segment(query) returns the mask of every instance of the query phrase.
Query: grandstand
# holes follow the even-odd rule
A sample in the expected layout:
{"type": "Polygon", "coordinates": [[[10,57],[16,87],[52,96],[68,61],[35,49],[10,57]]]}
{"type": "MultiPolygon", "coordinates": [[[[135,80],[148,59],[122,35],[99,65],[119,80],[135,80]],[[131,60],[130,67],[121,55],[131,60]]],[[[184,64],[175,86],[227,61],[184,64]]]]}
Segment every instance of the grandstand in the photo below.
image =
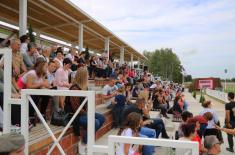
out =
{"type": "MultiPolygon", "coordinates": [[[[11,120],[11,105],[16,104],[21,106],[21,127],[14,129],[22,133],[26,139],[25,154],[39,155],[50,154],[78,154],[81,141],[74,133],[71,123],[81,109],[83,105],[88,104],[88,131],[87,154],[115,154],[115,143],[126,142],[132,144],[144,144],[155,145],[155,154],[174,154],[176,149],[191,149],[193,155],[199,155],[198,143],[192,142],[179,141],[175,140],[175,132],[178,128],[179,122],[172,122],[174,116],[169,114],[169,119],[163,118],[158,110],[151,113],[152,117],[161,118],[165,125],[168,134],[170,139],[155,139],[135,137],[130,138],[117,136],[118,129],[112,129],[113,119],[111,109],[107,109],[103,96],[103,88],[108,82],[109,78],[99,78],[89,79],[88,84],[88,91],[84,91],[62,90],[26,89],[21,91],[21,99],[12,99],[11,86],[12,68],[12,56],[10,48],[1,48],[0,53],[4,58],[4,74],[4,97],[3,134],[12,131],[11,120]],[[30,95],[72,96],[81,96],[86,98],[84,104],[80,106],[66,127],[56,126],[50,124],[50,119],[53,112],[52,107],[52,102],[49,101],[45,120],[32,99],[30,95]],[[33,106],[38,116],[37,125],[29,131],[28,116],[29,105],[27,105],[28,101],[33,106]],[[96,133],[94,129],[95,112],[102,114],[106,119],[102,127],[96,133]]],[[[3,40],[12,33],[17,32],[12,38],[17,38],[27,33],[27,27],[32,26],[35,31],[36,39],[36,43],[43,47],[44,46],[58,45],[68,48],[76,48],[79,52],[83,51],[87,46],[93,53],[100,54],[107,52],[109,58],[110,54],[120,65],[128,64],[132,70],[134,67],[134,62],[138,62],[138,73],[143,74],[139,66],[144,64],[147,58],[104,26],[68,0],[19,0],[11,0],[9,1],[0,1],[1,10],[0,15],[0,36],[3,40]]],[[[173,101],[170,101],[170,106],[173,106],[173,101]]]]}

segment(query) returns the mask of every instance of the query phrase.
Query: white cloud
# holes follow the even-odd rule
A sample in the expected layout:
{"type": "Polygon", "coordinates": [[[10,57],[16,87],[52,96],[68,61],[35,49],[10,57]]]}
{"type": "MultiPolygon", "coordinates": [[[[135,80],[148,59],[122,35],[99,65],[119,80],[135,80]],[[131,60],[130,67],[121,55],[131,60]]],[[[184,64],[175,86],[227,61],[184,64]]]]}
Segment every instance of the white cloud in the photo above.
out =
{"type": "Polygon", "coordinates": [[[211,76],[224,77],[222,70],[226,67],[231,72],[227,73],[229,77],[235,77],[235,71],[233,67],[235,64],[232,58],[235,58],[235,4],[235,0],[163,0],[165,1],[159,0],[133,0],[129,1],[125,0],[71,0],[73,2],[93,17],[99,21],[124,40],[131,44],[135,48],[141,51],[145,49],[150,50],[163,47],[171,47],[179,56],[188,73],[193,75],[194,77],[205,76],[211,76]]]}

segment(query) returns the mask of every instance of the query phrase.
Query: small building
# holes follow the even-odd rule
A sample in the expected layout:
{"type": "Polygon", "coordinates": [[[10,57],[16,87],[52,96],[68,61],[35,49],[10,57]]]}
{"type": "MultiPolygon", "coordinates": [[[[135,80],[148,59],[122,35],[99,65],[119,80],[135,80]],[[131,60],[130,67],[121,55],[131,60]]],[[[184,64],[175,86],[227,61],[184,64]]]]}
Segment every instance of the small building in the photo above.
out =
{"type": "Polygon", "coordinates": [[[198,78],[194,80],[194,88],[198,90],[201,89],[206,88],[211,89],[215,90],[214,89],[222,87],[221,84],[220,78],[215,78],[212,77],[208,78],[198,78]]]}

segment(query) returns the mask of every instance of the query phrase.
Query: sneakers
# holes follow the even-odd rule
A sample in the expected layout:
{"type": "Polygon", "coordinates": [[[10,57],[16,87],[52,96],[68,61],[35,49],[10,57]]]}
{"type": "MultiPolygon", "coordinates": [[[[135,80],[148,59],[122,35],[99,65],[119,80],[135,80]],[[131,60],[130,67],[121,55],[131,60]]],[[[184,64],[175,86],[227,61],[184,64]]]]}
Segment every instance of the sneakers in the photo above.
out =
{"type": "Polygon", "coordinates": [[[230,152],[234,152],[234,149],[232,148],[226,148],[226,150],[230,152]]]}
{"type": "Polygon", "coordinates": [[[82,155],[86,155],[87,153],[87,144],[81,143],[83,142],[79,141],[78,146],[79,154],[82,155]]]}

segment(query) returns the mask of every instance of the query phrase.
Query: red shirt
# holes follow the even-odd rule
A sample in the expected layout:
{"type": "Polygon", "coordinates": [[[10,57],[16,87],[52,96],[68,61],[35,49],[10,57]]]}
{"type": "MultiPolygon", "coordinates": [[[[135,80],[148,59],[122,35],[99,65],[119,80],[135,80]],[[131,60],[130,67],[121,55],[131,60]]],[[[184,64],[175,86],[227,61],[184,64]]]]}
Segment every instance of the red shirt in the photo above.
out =
{"type": "Polygon", "coordinates": [[[199,144],[199,153],[202,147],[201,139],[199,135],[196,133],[196,134],[192,139],[192,141],[198,142],[199,144]]]}
{"type": "Polygon", "coordinates": [[[207,124],[208,121],[202,116],[200,115],[193,117],[198,120],[200,124],[207,124]]]}

